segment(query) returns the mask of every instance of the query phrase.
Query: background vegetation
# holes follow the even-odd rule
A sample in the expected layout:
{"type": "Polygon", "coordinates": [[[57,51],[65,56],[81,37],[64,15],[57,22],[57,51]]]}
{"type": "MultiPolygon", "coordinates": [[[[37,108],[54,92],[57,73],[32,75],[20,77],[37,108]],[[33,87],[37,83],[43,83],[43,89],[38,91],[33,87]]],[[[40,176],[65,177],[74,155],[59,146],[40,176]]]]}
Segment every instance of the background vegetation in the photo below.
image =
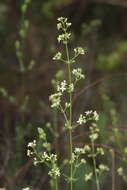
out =
{"type": "MultiPolygon", "coordinates": [[[[68,17],[73,24],[73,39],[72,43],[87,47],[87,54],[81,58],[79,63],[86,74],[85,87],[84,80],[81,84],[82,90],[77,92],[77,95],[74,100],[75,106],[75,117],[83,109],[96,109],[100,116],[99,126],[101,130],[101,136],[98,143],[105,148],[106,154],[104,158],[105,163],[111,168],[111,172],[102,178],[102,188],[105,189],[109,188],[113,182],[116,190],[123,190],[127,188],[126,169],[124,179],[118,176],[117,169],[122,166],[123,168],[127,168],[127,90],[126,86],[127,82],[127,66],[126,62],[127,54],[127,24],[126,20],[127,14],[127,6],[117,2],[112,4],[101,1],[61,0],[43,0],[32,1],[28,9],[26,17],[29,21],[28,33],[22,45],[22,50],[24,54],[24,59],[25,67],[28,67],[30,62],[35,67],[22,74],[19,68],[19,61],[16,54],[15,41],[21,37],[19,33],[22,20],[21,6],[24,2],[21,0],[1,0],[0,3],[0,187],[6,187],[10,190],[20,189],[27,185],[37,190],[45,190],[49,189],[47,172],[45,167],[34,167],[31,160],[26,156],[26,147],[27,143],[37,136],[37,128],[40,127],[46,128],[49,121],[55,125],[57,117],[51,112],[48,97],[53,90],[51,83],[53,77],[57,70],[62,69],[60,64],[54,64],[52,58],[57,49],[56,38],[56,18],[60,16],[68,17]],[[109,151],[112,148],[113,153],[109,151]]],[[[79,130],[74,135],[73,140],[76,145],[82,146],[85,138],[88,143],[87,134],[84,130],[79,130]]],[[[58,139],[54,142],[54,148],[58,147],[61,157],[66,153],[64,139],[58,139]]],[[[80,185],[76,188],[82,190],[86,185],[86,189],[94,188],[94,184],[90,183],[86,184],[82,177],[80,185]]],[[[58,123],[58,132],[60,132],[61,123],[58,123]]],[[[89,163],[88,169],[93,166],[89,163]]],[[[83,172],[81,167],[78,172],[83,172]]],[[[50,139],[50,133],[48,138],[50,139]]]]}

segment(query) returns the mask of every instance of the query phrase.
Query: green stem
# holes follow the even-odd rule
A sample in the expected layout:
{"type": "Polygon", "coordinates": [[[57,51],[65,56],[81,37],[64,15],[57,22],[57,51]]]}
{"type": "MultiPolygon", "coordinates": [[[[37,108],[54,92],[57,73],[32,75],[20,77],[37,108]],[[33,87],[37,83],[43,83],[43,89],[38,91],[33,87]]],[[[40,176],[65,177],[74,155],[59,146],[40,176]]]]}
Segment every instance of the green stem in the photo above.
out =
{"type": "Polygon", "coordinates": [[[94,142],[92,140],[92,153],[93,157],[92,155],[94,169],[96,181],[97,190],[100,190],[100,186],[97,172],[96,163],[95,155],[94,142]]]}
{"type": "MultiPolygon", "coordinates": [[[[72,160],[72,151],[73,147],[72,138],[72,128],[71,130],[72,126],[72,92],[70,92],[69,95],[70,108],[69,111],[69,126],[70,124],[69,128],[70,126],[69,133],[69,146],[70,156],[70,160],[72,160]]],[[[67,59],[68,71],[69,83],[70,85],[72,81],[71,72],[71,68],[69,54],[68,47],[67,43],[65,44],[66,50],[67,59]]],[[[73,180],[72,182],[73,174],[73,165],[71,161],[70,168],[70,190],[73,190],[73,180]]]]}
{"type": "Polygon", "coordinates": [[[57,178],[53,181],[55,181],[55,190],[58,190],[58,185],[57,178]]]}
{"type": "Polygon", "coordinates": [[[115,190],[115,156],[113,148],[111,151],[112,159],[112,190],[115,190]]]}

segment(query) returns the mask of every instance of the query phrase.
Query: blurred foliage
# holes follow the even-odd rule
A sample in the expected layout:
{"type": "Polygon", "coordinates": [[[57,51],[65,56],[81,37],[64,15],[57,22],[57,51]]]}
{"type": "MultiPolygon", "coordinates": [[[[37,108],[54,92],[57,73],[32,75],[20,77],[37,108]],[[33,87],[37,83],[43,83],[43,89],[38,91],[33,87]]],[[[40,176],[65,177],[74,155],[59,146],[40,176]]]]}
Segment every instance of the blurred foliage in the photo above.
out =
{"type": "Polygon", "coordinates": [[[110,70],[114,70],[118,69],[116,70],[120,69],[120,68],[124,63],[125,59],[124,61],[127,51],[127,42],[125,41],[117,42],[119,41],[115,42],[116,41],[112,42],[113,49],[112,53],[106,55],[104,54],[100,54],[98,57],[98,63],[97,65],[98,69],[104,70],[102,69],[110,70]]]}

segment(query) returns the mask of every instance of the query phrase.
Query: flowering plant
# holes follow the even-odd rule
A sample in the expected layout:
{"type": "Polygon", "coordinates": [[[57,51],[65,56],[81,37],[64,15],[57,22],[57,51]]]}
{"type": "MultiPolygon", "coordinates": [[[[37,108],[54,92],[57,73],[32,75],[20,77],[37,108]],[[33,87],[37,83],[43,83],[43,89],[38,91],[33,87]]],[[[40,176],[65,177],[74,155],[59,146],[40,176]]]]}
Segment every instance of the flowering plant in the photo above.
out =
{"type": "Polygon", "coordinates": [[[110,170],[104,164],[100,164],[97,168],[96,159],[97,155],[105,155],[103,150],[100,146],[95,149],[94,142],[98,139],[99,135],[99,129],[96,123],[98,121],[99,117],[96,111],[89,110],[79,115],[79,117],[75,123],[73,120],[73,98],[75,91],[76,85],[81,79],[85,80],[85,75],[83,74],[82,69],[77,67],[72,67],[76,62],[76,58],[80,55],[84,55],[86,51],[81,47],[74,48],[72,58],[70,55],[68,45],[70,41],[71,35],[69,30],[71,25],[67,18],[61,17],[58,18],[57,29],[62,32],[57,38],[58,42],[63,44],[65,48],[65,54],[61,52],[57,52],[53,59],[55,61],[59,61],[63,63],[67,68],[68,77],[62,81],[57,81],[56,86],[56,91],[54,94],[50,95],[49,99],[51,103],[51,108],[57,110],[63,114],[64,120],[64,129],[68,134],[68,140],[69,144],[66,146],[69,146],[69,154],[66,160],[63,165],[67,165],[70,171],[65,174],[62,170],[62,167],[60,166],[58,161],[59,159],[56,153],[53,153],[53,149],[52,145],[48,142],[46,134],[44,130],[40,128],[38,128],[39,139],[42,143],[43,152],[38,149],[38,144],[36,140],[32,142],[28,143],[28,147],[27,154],[28,156],[33,158],[34,165],[45,163],[49,170],[48,175],[51,177],[53,189],[58,190],[60,185],[59,183],[59,179],[62,175],[69,185],[69,189],[72,190],[74,189],[74,184],[78,179],[75,178],[75,175],[78,168],[83,164],[85,165],[87,161],[86,162],[85,156],[91,157],[93,161],[94,171],[90,171],[89,173],[84,173],[84,177],[85,181],[89,180],[95,175],[96,180],[97,190],[101,190],[100,189],[99,177],[102,172],[110,170]],[[74,131],[78,126],[84,125],[90,121],[89,131],[90,131],[89,137],[91,142],[91,146],[86,145],[82,148],[74,147],[72,137],[74,131]]]}

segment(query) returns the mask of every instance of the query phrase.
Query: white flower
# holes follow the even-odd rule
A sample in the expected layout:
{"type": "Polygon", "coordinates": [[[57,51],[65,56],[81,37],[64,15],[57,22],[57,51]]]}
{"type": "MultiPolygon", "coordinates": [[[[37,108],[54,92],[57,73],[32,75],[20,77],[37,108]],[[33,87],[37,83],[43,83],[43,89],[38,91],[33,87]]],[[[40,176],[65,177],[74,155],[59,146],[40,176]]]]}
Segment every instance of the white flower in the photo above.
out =
{"type": "Polygon", "coordinates": [[[98,134],[96,133],[94,133],[89,136],[92,141],[94,141],[98,138],[98,134]]]}
{"type": "Polygon", "coordinates": [[[68,88],[68,91],[69,93],[74,91],[74,85],[75,84],[71,83],[68,88]]]}
{"type": "Polygon", "coordinates": [[[85,159],[81,159],[81,163],[84,164],[86,164],[86,160],[85,159]]]}
{"type": "Polygon", "coordinates": [[[60,22],[67,22],[67,18],[63,17],[59,17],[57,20],[60,22]]]}
{"type": "Polygon", "coordinates": [[[69,27],[73,24],[71,23],[66,23],[66,26],[69,27]]]}
{"type": "MultiPolygon", "coordinates": [[[[24,188],[21,190],[30,190],[30,188],[28,187],[24,188]]],[[[4,190],[5,189],[0,189],[0,190],[4,190]]]]}
{"type": "Polygon", "coordinates": [[[59,41],[57,42],[63,41],[63,43],[65,43],[70,39],[71,33],[67,33],[59,35],[57,39],[59,41]]]}
{"type": "Polygon", "coordinates": [[[27,146],[30,147],[34,148],[36,145],[36,140],[33,140],[33,142],[29,142],[27,146]]]}
{"type": "Polygon", "coordinates": [[[58,167],[55,167],[51,169],[48,174],[52,177],[54,177],[55,178],[60,176],[60,171],[58,167]]]}
{"type": "Polygon", "coordinates": [[[84,79],[85,77],[83,73],[82,75],[82,69],[80,68],[76,68],[78,69],[73,69],[72,72],[73,75],[75,76],[76,80],[84,79]]]}
{"type": "Polygon", "coordinates": [[[86,116],[88,116],[94,112],[91,110],[89,110],[85,112],[86,116]]]}
{"type": "Polygon", "coordinates": [[[97,153],[103,155],[104,155],[104,151],[103,148],[99,147],[97,147],[97,153]]]}
{"type": "Polygon", "coordinates": [[[91,149],[92,148],[88,145],[85,145],[84,148],[84,150],[89,152],[91,149]]]}
{"type": "Polygon", "coordinates": [[[78,123],[81,125],[81,124],[85,124],[86,122],[86,120],[85,115],[84,117],[81,113],[80,116],[77,122],[78,123]]]}
{"type": "Polygon", "coordinates": [[[122,176],[124,172],[122,167],[118,168],[117,171],[118,175],[122,176]]]}
{"type": "Polygon", "coordinates": [[[62,56],[61,52],[58,52],[53,58],[53,60],[60,60],[62,56]]]}
{"type": "Polygon", "coordinates": [[[93,113],[93,118],[96,122],[97,121],[99,120],[99,116],[95,110],[93,113]]]}
{"type": "Polygon", "coordinates": [[[45,151],[42,156],[43,159],[48,160],[49,160],[49,157],[47,153],[45,151]]]}
{"type": "Polygon", "coordinates": [[[50,160],[55,161],[57,161],[57,155],[55,154],[51,154],[50,159],[50,160]]]}
{"type": "Polygon", "coordinates": [[[93,175],[93,173],[91,171],[89,174],[85,174],[85,181],[91,180],[91,179],[93,175]]]}
{"type": "Polygon", "coordinates": [[[30,156],[32,152],[30,152],[32,151],[28,149],[27,152],[27,156],[30,156]]]}
{"type": "Polygon", "coordinates": [[[109,171],[109,169],[106,165],[102,164],[100,164],[99,167],[100,170],[103,171],[109,171]]]}
{"type": "Polygon", "coordinates": [[[62,24],[60,23],[57,24],[57,28],[59,31],[62,27],[62,24]]]}
{"type": "Polygon", "coordinates": [[[50,100],[52,104],[51,107],[54,108],[58,108],[60,104],[61,100],[61,94],[62,96],[61,92],[60,92],[50,95],[49,100],[50,100]]]}
{"type": "Polygon", "coordinates": [[[85,152],[84,148],[75,148],[74,152],[76,153],[74,154],[84,154],[85,152]]]}
{"type": "Polygon", "coordinates": [[[85,54],[85,52],[83,48],[81,47],[76,47],[78,48],[74,48],[74,51],[76,55],[80,55],[81,53],[81,55],[85,54]]]}
{"type": "Polygon", "coordinates": [[[61,82],[61,84],[57,86],[57,91],[60,92],[60,91],[63,92],[67,89],[66,88],[67,84],[65,80],[61,82]]]}

